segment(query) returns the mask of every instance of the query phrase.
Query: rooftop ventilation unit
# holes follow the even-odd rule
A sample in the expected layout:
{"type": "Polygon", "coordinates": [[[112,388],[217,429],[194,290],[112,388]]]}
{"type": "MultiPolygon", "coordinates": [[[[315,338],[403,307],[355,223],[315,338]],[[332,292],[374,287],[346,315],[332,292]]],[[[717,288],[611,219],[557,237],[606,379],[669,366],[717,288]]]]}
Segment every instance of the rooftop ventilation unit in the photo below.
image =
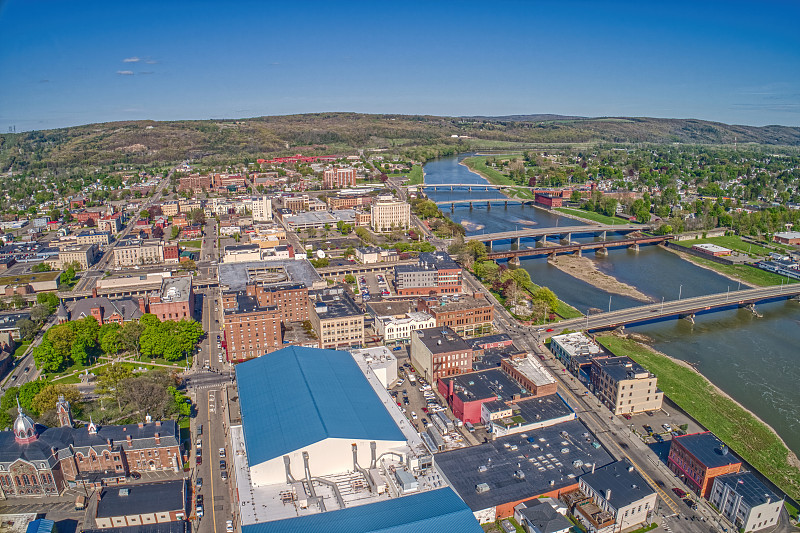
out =
{"type": "Polygon", "coordinates": [[[476,491],[478,494],[482,494],[488,492],[490,489],[489,485],[485,483],[480,483],[475,486],[476,491]]]}

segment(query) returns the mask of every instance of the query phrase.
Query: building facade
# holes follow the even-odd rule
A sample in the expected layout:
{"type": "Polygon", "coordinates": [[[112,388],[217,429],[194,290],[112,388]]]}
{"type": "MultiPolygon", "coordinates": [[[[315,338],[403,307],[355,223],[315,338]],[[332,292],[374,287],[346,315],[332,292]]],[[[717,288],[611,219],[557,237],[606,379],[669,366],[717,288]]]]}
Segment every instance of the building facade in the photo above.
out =
{"type": "Polygon", "coordinates": [[[663,397],[663,392],[657,388],[657,377],[646,370],[628,357],[608,357],[592,359],[591,382],[595,395],[616,415],[657,410],[661,408],[663,397]]]}
{"type": "Polygon", "coordinates": [[[98,248],[97,244],[83,244],[81,245],[68,246],[59,250],[58,260],[59,264],[59,268],[63,268],[69,263],[77,262],[81,270],[87,270],[95,261],[98,252],[98,248]]]}
{"type": "Polygon", "coordinates": [[[384,316],[378,317],[375,321],[376,332],[381,336],[384,343],[389,344],[408,343],[411,339],[412,332],[419,329],[427,329],[436,326],[436,320],[428,314],[423,312],[412,312],[401,318],[390,316],[384,316]]]}
{"type": "Polygon", "coordinates": [[[272,220],[272,208],[271,199],[267,196],[262,196],[257,198],[252,198],[252,214],[254,222],[266,222],[272,220]]]}
{"type": "Polygon", "coordinates": [[[721,475],[714,478],[709,500],[724,516],[745,533],[775,526],[780,522],[780,515],[784,506],[784,500],[776,495],[750,472],[737,473],[721,475]]]}
{"type": "Polygon", "coordinates": [[[413,365],[428,382],[435,383],[439,378],[466,373],[472,371],[473,355],[473,348],[457,335],[452,329],[435,327],[412,332],[411,349],[411,360],[413,365]]]}
{"type": "Polygon", "coordinates": [[[491,334],[494,315],[494,307],[482,296],[472,297],[463,295],[456,298],[447,298],[423,297],[418,300],[417,309],[431,315],[435,318],[437,327],[448,327],[454,330],[458,335],[466,337],[491,334]]]}
{"type": "Polygon", "coordinates": [[[164,263],[164,243],[162,240],[150,239],[128,239],[119,243],[113,250],[115,266],[135,266],[164,263]]]}
{"type": "Polygon", "coordinates": [[[694,492],[704,498],[709,498],[714,478],[721,475],[740,472],[742,464],[741,460],[729,451],[726,445],[710,432],[698,433],[674,437],[671,441],[668,459],[668,467],[694,492]]]}
{"type": "Polygon", "coordinates": [[[353,168],[330,168],[323,171],[323,184],[326,189],[349,187],[355,186],[356,182],[356,170],[353,168]]]}
{"type": "Polygon", "coordinates": [[[227,293],[224,297],[223,325],[226,344],[225,348],[229,361],[237,362],[260,356],[282,347],[282,329],[280,312],[276,306],[261,305],[256,297],[244,291],[237,291],[233,293],[227,293]]]}
{"type": "Polygon", "coordinates": [[[153,294],[147,296],[148,311],[156,316],[162,321],[192,320],[195,303],[192,276],[177,276],[175,277],[165,277],[162,281],[160,290],[153,294]]]}
{"type": "Polygon", "coordinates": [[[319,348],[339,349],[353,347],[361,347],[364,343],[364,314],[348,294],[342,288],[332,288],[309,291],[310,304],[309,309],[309,317],[313,328],[319,339],[319,348]]]}
{"type": "Polygon", "coordinates": [[[406,202],[401,201],[390,195],[379,195],[371,208],[371,226],[373,231],[380,232],[392,231],[394,229],[400,229],[407,230],[410,225],[410,205],[406,202]]]}

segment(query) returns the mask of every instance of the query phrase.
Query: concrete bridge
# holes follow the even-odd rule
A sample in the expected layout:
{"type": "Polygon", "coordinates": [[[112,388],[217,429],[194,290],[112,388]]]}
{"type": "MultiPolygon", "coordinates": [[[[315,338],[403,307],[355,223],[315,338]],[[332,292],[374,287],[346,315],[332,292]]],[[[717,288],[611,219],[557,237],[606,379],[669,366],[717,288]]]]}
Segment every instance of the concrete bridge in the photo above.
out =
{"type": "Polygon", "coordinates": [[[637,237],[624,239],[596,241],[585,243],[573,243],[555,246],[545,246],[541,240],[536,243],[537,247],[504,251],[492,252],[487,253],[488,259],[496,260],[507,259],[513,264],[518,264],[520,258],[546,255],[552,257],[561,254],[571,253],[580,256],[584,250],[595,250],[596,255],[607,255],[607,249],[626,247],[638,251],[640,245],[658,244],[674,238],[671,234],[667,236],[637,237]]]}
{"type": "Polygon", "coordinates": [[[435,202],[437,206],[445,206],[449,205],[452,211],[456,205],[469,205],[470,208],[473,208],[475,204],[486,204],[487,208],[491,208],[491,204],[503,204],[506,208],[509,203],[516,204],[532,204],[535,202],[530,199],[520,199],[501,197],[496,198],[478,199],[446,200],[435,202]]]}
{"type": "Polygon", "coordinates": [[[591,235],[606,241],[607,233],[627,234],[651,229],[650,225],[632,224],[621,224],[617,225],[590,225],[536,228],[527,228],[519,230],[480,234],[468,236],[465,240],[475,240],[486,243],[491,251],[493,241],[512,240],[519,249],[521,239],[543,240],[545,244],[549,237],[559,237],[559,241],[563,244],[572,244],[572,235],[591,235]]]}
{"type": "Polygon", "coordinates": [[[800,283],[723,292],[722,293],[650,304],[609,312],[605,312],[559,322],[553,325],[552,330],[545,333],[546,338],[555,335],[565,330],[598,330],[619,328],[624,326],[677,318],[687,319],[693,322],[696,315],[739,308],[746,308],[760,317],[755,304],[790,299],[800,300],[800,283]]]}
{"type": "Polygon", "coordinates": [[[494,190],[517,189],[548,191],[553,190],[548,188],[517,185],[498,185],[486,183],[449,183],[447,184],[425,184],[417,185],[418,188],[423,189],[437,191],[451,191],[459,189],[466,189],[469,191],[485,191],[494,190]]]}

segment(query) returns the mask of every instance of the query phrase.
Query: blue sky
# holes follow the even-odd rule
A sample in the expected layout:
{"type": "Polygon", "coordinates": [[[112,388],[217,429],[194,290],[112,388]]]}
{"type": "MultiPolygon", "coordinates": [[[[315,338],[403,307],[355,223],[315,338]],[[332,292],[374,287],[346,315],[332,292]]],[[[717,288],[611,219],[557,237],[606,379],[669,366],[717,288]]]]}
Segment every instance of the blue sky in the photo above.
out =
{"type": "Polygon", "coordinates": [[[392,2],[260,2],[152,1],[118,2],[0,0],[0,132],[41,129],[115,120],[232,118],[327,111],[453,115],[491,115],[549,113],[590,116],[644,116],[704,119],[751,125],[777,124],[800,126],[800,2],[604,2],[600,1],[392,2]]]}

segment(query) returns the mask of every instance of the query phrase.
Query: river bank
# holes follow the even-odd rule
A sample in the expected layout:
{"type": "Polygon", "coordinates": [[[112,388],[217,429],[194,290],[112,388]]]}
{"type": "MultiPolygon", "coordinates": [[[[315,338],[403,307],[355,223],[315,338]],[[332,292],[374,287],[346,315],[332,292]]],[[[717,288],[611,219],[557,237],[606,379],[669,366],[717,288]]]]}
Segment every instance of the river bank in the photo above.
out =
{"type": "Polygon", "coordinates": [[[678,406],[722,440],[735,452],[796,501],[800,498],[800,461],[773,428],[710,381],[688,363],[674,358],[634,340],[618,335],[607,335],[596,339],[604,346],[616,355],[628,356],[658,377],[658,387],[678,406]]]}
{"type": "Polygon", "coordinates": [[[626,284],[607,274],[600,272],[593,261],[586,257],[570,255],[561,255],[549,260],[549,264],[569,275],[608,293],[616,294],[629,297],[642,302],[653,302],[654,300],[631,285],[626,284]]]}

